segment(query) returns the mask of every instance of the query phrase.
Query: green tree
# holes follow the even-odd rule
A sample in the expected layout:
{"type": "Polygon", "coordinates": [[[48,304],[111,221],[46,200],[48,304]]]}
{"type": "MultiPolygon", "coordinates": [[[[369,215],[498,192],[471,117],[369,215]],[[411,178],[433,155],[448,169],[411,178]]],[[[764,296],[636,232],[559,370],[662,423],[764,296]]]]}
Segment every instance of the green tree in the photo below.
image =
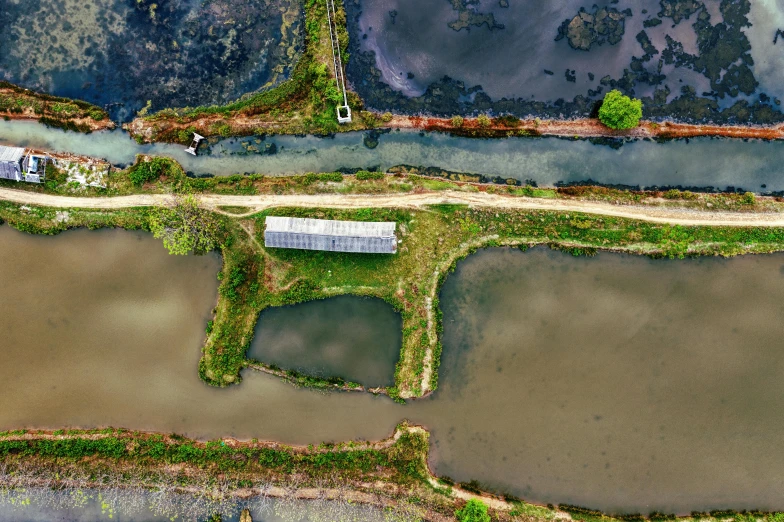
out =
{"type": "Polygon", "coordinates": [[[491,518],[488,513],[488,509],[487,505],[480,501],[475,499],[471,499],[467,503],[464,508],[455,511],[455,516],[459,522],[490,522],[491,518]]]}
{"type": "Polygon", "coordinates": [[[642,101],[623,95],[619,90],[612,90],[606,94],[602,105],[599,110],[599,118],[602,123],[608,127],[614,129],[629,129],[638,126],[639,122],[642,117],[642,101]]]}
{"type": "Polygon", "coordinates": [[[164,245],[172,255],[202,254],[212,251],[218,246],[223,229],[220,219],[213,213],[199,206],[196,198],[192,194],[186,195],[176,195],[172,205],[167,208],[156,208],[150,216],[150,229],[155,237],[163,240],[164,245]]]}

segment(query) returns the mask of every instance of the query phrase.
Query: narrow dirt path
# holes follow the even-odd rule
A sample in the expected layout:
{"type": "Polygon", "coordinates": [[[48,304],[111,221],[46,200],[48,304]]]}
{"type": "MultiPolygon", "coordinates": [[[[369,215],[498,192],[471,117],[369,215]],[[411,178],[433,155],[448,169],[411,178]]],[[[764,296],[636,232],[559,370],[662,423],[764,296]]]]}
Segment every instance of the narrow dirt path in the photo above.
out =
{"type": "MultiPolygon", "coordinates": [[[[202,206],[216,210],[218,206],[242,206],[251,208],[252,212],[234,217],[243,217],[267,208],[279,207],[366,208],[407,208],[416,209],[435,204],[465,204],[472,207],[487,208],[577,212],[640,220],[649,222],[685,225],[784,227],[784,213],[715,211],[627,205],[566,199],[541,199],[483,193],[470,193],[455,191],[444,191],[418,194],[352,195],[327,194],[321,195],[200,195],[202,206]]],[[[5,188],[0,188],[0,199],[16,203],[46,206],[59,208],[114,209],[144,206],[157,206],[164,205],[171,201],[171,196],[163,194],[147,194],[112,197],[74,197],[43,194],[5,188]]]]}

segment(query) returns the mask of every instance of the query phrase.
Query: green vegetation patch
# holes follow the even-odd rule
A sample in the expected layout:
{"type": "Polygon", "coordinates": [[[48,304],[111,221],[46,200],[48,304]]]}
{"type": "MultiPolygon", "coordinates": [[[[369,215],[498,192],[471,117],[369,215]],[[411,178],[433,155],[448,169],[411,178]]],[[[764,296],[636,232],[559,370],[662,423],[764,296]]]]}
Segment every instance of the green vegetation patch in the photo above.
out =
{"type": "Polygon", "coordinates": [[[113,126],[109,120],[108,113],[99,107],[80,100],[74,100],[31,91],[4,81],[0,81],[0,115],[4,114],[7,118],[24,116],[29,117],[34,117],[48,126],[79,132],[90,133],[93,127],[108,128],[113,126]]]}
{"type": "Polygon", "coordinates": [[[614,89],[607,93],[599,110],[599,119],[603,124],[612,129],[621,130],[630,129],[638,126],[639,122],[642,117],[642,103],[640,100],[631,98],[614,89]]]}

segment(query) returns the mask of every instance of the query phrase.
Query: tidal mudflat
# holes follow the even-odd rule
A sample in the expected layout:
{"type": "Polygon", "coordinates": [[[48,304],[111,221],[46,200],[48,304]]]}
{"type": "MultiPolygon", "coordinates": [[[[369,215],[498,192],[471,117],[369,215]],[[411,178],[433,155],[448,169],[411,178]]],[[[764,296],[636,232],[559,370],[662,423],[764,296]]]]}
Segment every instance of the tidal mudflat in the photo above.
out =
{"type": "MultiPolygon", "coordinates": [[[[477,479],[485,486],[536,501],[579,504],[616,512],[682,512],[729,507],[781,510],[780,492],[784,484],[784,455],[780,452],[784,398],[781,314],[784,310],[784,255],[767,255],[726,259],[664,260],[605,253],[585,259],[546,249],[489,249],[463,260],[443,286],[444,348],[438,390],[428,398],[400,406],[384,397],[355,393],[323,393],[296,388],[270,376],[246,370],[241,385],[217,390],[198,380],[197,364],[205,326],[216,298],[218,257],[170,257],[159,242],[142,233],[117,231],[72,231],[53,238],[31,236],[0,226],[1,301],[15,311],[0,318],[0,328],[6,334],[0,355],[0,378],[7,385],[0,399],[0,429],[112,426],[183,434],[203,438],[229,436],[295,443],[385,438],[404,417],[433,431],[431,465],[436,473],[462,481],[477,479]]],[[[292,306],[281,313],[298,313],[292,306]]]]}
{"type": "Polygon", "coordinates": [[[441,0],[424,3],[411,0],[347,0],[348,25],[353,41],[348,73],[353,86],[372,108],[412,114],[424,111],[440,115],[490,111],[549,117],[588,116],[604,93],[615,87],[642,99],[648,117],[670,117],[691,121],[775,122],[784,119],[780,105],[784,92],[773,73],[784,65],[779,42],[774,43],[782,10],[777,0],[625,1],[594,4],[580,0],[553,2],[525,2],[517,0],[441,0]]]}
{"type": "Polygon", "coordinates": [[[71,98],[83,99],[108,108],[113,118],[126,120],[149,102],[152,110],[226,102],[238,98],[244,93],[271,86],[284,79],[298,60],[303,44],[301,5],[295,0],[273,0],[258,2],[243,0],[221,0],[170,2],[140,0],[0,0],[0,23],[4,29],[0,35],[0,78],[25,87],[71,98]]]}

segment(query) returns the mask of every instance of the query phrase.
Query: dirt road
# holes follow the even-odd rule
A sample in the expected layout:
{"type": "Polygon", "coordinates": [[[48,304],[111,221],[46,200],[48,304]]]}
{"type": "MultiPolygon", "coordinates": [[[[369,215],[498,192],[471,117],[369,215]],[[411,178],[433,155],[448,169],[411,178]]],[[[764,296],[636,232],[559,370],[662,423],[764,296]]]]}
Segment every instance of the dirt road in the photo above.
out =
{"type": "MultiPolygon", "coordinates": [[[[251,213],[273,207],[374,208],[421,208],[434,204],[466,204],[472,207],[531,210],[552,210],[566,212],[578,212],[641,220],[650,222],[688,225],[784,227],[784,213],[713,211],[626,205],[565,199],[543,199],[497,195],[478,192],[441,191],[418,194],[351,195],[326,194],[322,195],[204,195],[200,196],[201,205],[215,210],[220,206],[240,206],[252,209],[251,213]]],[[[63,208],[108,209],[164,205],[171,201],[171,196],[149,194],[113,197],[74,197],[43,194],[4,188],[0,188],[0,199],[17,203],[63,208]]]]}

